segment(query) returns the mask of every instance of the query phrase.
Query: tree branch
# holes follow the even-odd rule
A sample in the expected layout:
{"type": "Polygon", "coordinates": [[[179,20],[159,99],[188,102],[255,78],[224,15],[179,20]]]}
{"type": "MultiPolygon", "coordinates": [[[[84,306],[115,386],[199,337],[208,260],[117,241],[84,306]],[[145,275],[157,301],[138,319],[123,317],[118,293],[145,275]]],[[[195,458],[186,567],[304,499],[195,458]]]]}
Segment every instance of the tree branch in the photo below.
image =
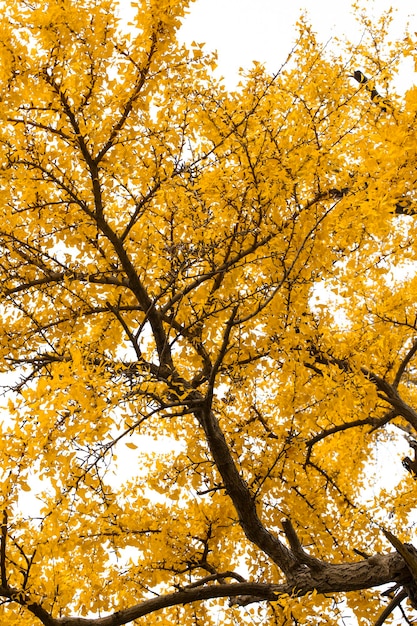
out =
{"type": "Polygon", "coordinates": [[[385,555],[377,555],[356,563],[334,564],[324,564],[323,568],[316,570],[313,577],[307,567],[298,570],[296,576],[289,583],[279,584],[269,584],[250,582],[201,586],[158,596],[144,601],[134,606],[116,612],[108,616],[96,618],[65,617],[53,618],[37,605],[26,606],[32,613],[36,614],[45,626],[122,626],[129,622],[168,607],[216,598],[244,598],[249,596],[251,601],[275,601],[283,594],[302,596],[313,591],[320,593],[333,593],[339,591],[353,591],[381,585],[397,580],[401,582],[409,580],[409,572],[402,558],[396,552],[385,555]]]}
{"type": "Polygon", "coordinates": [[[52,626],[121,626],[129,622],[167,607],[182,605],[214,598],[231,597],[247,594],[257,597],[261,600],[277,600],[274,585],[246,582],[248,583],[238,583],[214,585],[208,585],[197,588],[189,589],[160,596],[144,601],[139,604],[117,612],[109,616],[97,618],[64,617],[53,620],[52,626]]]}
{"type": "Polygon", "coordinates": [[[267,554],[281,570],[289,574],[295,566],[296,562],[290,550],[276,537],[271,534],[264,526],[258,516],[256,509],[256,504],[247,484],[241,476],[234,462],[228,445],[217,419],[212,411],[206,411],[202,409],[199,420],[204,429],[209,447],[217,468],[221,476],[228,494],[232,500],[239,517],[240,524],[247,538],[267,554]]]}
{"type": "Polygon", "coordinates": [[[8,588],[8,583],[6,569],[6,554],[7,532],[7,524],[8,518],[7,511],[5,508],[3,511],[3,518],[1,528],[1,533],[0,556],[0,566],[1,584],[4,588],[8,588]]]}
{"type": "MultiPolygon", "coordinates": [[[[397,415],[400,415],[406,419],[413,428],[417,431],[417,412],[401,398],[395,386],[365,367],[361,367],[360,372],[371,382],[372,382],[380,393],[379,397],[392,406],[397,415]]],[[[316,362],[326,365],[334,364],[341,370],[347,372],[353,372],[352,368],[348,360],[325,355],[318,351],[313,350],[313,355],[316,362]]]]}
{"type": "Polygon", "coordinates": [[[415,340],[412,345],[412,346],[399,366],[393,383],[393,388],[397,388],[400,381],[405,371],[407,366],[416,353],[417,351],[417,340],[415,340]]]}
{"type": "Polygon", "coordinates": [[[376,621],[374,626],[382,626],[386,620],[389,616],[394,610],[407,596],[406,590],[402,590],[394,596],[390,602],[387,606],[382,612],[376,621]]]}
{"type": "Polygon", "coordinates": [[[305,552],[293,526],[289,519],[282,520],[282,525],[286,536],[291,548],[293,554],[296,558],[300,564],[304,564],[308,565],[311,569],[322,569],[326,565],[321,560],[311,556],[305,552]]]}
{"type": "Polygon", "coordinates": [[[107,152],[111,149],[118,134],[122,129],[128,117],[132,110],[133,106],[139,95],[144,85],[154,56],[157,48],[157,38],[156,34],[158,26],[151,37],[151,45],[147,57],[147,61],[143,68],[140,71],[138,80],[131,94],[124,107],[121,115],[119,119],[113,127],[107,141],[97,155],[94,160],[96,164],[100,163],[107,152]]]}

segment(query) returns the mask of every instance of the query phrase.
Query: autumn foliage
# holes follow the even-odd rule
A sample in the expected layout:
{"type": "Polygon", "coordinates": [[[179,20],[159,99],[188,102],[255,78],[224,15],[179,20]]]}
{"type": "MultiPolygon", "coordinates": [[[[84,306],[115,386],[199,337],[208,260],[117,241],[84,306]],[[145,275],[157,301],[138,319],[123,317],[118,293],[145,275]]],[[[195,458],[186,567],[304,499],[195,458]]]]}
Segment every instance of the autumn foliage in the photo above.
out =
{"type": "Polygon", "coordinates": [[[409,35],[392,44],[388,39],[389,14],[373,25],[362,15],[362,43],[321,45],[306,22],[300,21],[295,49],[274,76],[255,63],[231,92],[215,74],[215,57],[197,43],[185,48],[175,37],[189,4],[186,0],[141,0],[129,25],[118,19],[118,5],[108,0],[6,0],[0,3],[0,277],[2,418],[1,446],[0,623],[12,626],[116,626],[123,624],[343,624],[343,615],[355,615],[360,624],[393,623],[416,615],[417,561],[412,547],[417,487],[413,445],[417,448],[416,155],[417,88],[397,95],[394,85],[399,63],[414,56],[417,42],[409,35]]]}

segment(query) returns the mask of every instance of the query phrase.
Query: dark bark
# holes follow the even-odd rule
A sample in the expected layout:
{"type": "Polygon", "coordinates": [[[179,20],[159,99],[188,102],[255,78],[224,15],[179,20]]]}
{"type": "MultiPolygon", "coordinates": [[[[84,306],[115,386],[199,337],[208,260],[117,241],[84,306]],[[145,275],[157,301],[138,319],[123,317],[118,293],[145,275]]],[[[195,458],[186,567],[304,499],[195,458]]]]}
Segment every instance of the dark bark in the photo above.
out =
{"type": "MultiPolygon", "coordinates": [[[[20,603],[26,606],[46,626],[121,626],[133,620],[172,606],[188,604],[214,598],[230,597],[233,604],[242,605],[263,600],[272,601],[277,600],[281,594],[294,594],[301,596],[315,590],[320,594],[352,591],[371,588],[393,582],[404,584],[411,584],[411,575],[405,563],[397,552],[384,555],[378,555],[356,562],[339,564],[321,563],[319,569],[314,569],[300,562],[286,583],[278,585],[246,582],[240,583],[202,585],[159,596],[142,602],[136,605],[104,617],[96,618],[65,617],[53,618],[37,604],[26,604],[21,597],[20,603]]],[[[2,595],[10,597],[9,591],[1,588],[2,595]]],[[[17,594],[15,601],[19,602],[17,594]]]]}

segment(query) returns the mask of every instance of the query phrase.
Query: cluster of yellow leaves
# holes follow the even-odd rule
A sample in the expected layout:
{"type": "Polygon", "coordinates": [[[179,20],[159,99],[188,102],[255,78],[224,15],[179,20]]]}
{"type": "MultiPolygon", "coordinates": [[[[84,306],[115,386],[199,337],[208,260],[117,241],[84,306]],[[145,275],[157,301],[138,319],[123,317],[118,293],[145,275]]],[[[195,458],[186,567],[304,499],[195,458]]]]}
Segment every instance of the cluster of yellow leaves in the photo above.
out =
{"type": "MultiPolygon", "coordinates": [[[[414,197],[416,90],[411,89],[392,111],[382,112],[348,76],[358,63],[388,85],[395,71],[395,58],[414,53],[411,38],[399,43],[382,59],[356,48],[347,69],[343,54],[326,55],[308,26],[301,22],[298,47],[286,67],[274,77],[256,63],[232,94],[211,77],[214,60],[196,44],[190,54],[175,43],[175,31],[189,3],[176,0],[139,2],[130,33],[121,32],[112,2],[102,0],[27,2],[2,2],[0,96],[1,371],[11,388],[1,441],[1,508],[8,511],[7,583],[25,590],[54,615],[101,613],[136,604],[152,589],[158,593],[216,572],[238,570],[242,563],[252,578],[278,582],[276,566],[245,540],[197,420],[193,417],[192,390],[211,400],[238,469],[254,495],[264,524],[278,534],[283,516],[290,517],[312,554],[337,561],[352,557],[352,547],[381,548],[372,517],[388,512],[403,526],[408,523],[416,488],[407,474],[396,494],[384,493],[366,510],[360,498],[379,439],[385,436],[363,420],[382,417],[388,408],[361,367],[392,380],[415,338],[415,278],[397,279],[392,267],[415,267],[415,218],[395,215],[399,201],[413,209],[414,197]],[[167,453],[146,454],[139,435],[177,442],[167,453]],[[120,480],[126,447],[138,453],[128,479],[120,480]],[[25,508],[25,496],[32,488],[39,496],[33,514],[25,508]],[[364,424],[349,429],[346,424],[362,420],[364,424]]],[[[303,620],[317,608],[318,598],[284,600],[266,610],[269,619],[303,620]]],[[[210,610],[188,607],[170,611],[170,623],[210,623],[210,610]]],[[[39,622],[13,604],[0,607],[0,617],[12,626],[39,622]]],[[[357,615],[367,620],[376,604],[356,594],[351,602],[357,615]]],[[[409,405],[416,399],[411,364],[399,388],[409,405]]],[[[323,620],[338,619],[327,601],[322,602],[323,620]]],[[[385,25],[379,23],[371,36],[383,38],[385,25]]],[[[264,619],[263,608],[253,619],[264,619]]]]}

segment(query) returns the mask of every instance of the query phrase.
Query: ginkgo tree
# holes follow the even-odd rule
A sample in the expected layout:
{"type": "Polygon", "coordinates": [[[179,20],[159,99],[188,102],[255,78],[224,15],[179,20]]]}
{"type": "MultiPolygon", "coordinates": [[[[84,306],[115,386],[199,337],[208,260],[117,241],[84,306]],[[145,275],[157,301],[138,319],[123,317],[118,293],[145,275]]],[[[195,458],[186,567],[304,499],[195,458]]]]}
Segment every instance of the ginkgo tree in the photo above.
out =
{"type": "Polygon", "coordinates": [[[272,76],[257,62],[243,74],[237,88],[229,92],[215,73],[215,57],[196,42],[186,49],[175,37],[189,4],[188,0],[142,0],[134,4],[134,14],[128,28],[118,18],[118,4],[108,0],[2,0],[0,24],[0,164],[1,380],[3,387],[1,447],[0,622],[9,626],[118,626],[124,624],[342,624],[346,613],[362,624],[409,623],[417,605],[417,552],[412,543],[415,520],[417,425],[416,203],[417,89],[413,86],[401,97],[392,86],[400,62],[416,54],[416,40],[408,33],[397,43],[388,38],[390,15],[373,24],[362,15],[362,43],[323,47],[307,23],[299,22],[297,43],[283,66],[272,76]]]}

